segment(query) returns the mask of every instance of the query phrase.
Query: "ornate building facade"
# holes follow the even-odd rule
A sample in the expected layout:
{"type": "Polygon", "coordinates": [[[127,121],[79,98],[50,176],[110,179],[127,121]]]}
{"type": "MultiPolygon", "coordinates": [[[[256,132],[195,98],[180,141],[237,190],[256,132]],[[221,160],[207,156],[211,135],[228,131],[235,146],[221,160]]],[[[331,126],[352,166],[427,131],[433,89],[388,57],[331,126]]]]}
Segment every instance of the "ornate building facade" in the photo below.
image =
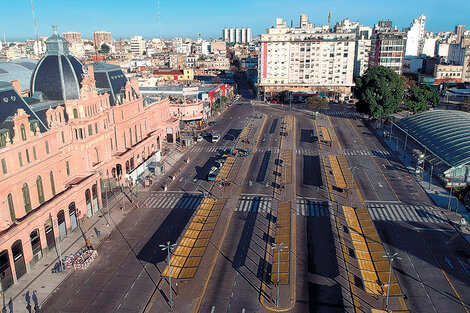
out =
{"type": "Polygon", "coordinates": [[[6,289],[23,276],[46,253],[55,248],[56,243],[77,229],[81,220],[96,214],[101,208],[101,181],[117,184],[136,177],[149,162],[159,160],[162,143],[173,142],[179,135],[179,120],[171,115],[169,98],[150,102],[141,97],[137,80],[127,80],[119,66],[100,63],[84,66],[69,54],[66,41],[55,32],[47,41],[47,51],[35,70],[31,80],[32,97],[23,98],[11,83],[0,82],[0,202],[0,273],[2,277],[2,290],[6,289]]]}

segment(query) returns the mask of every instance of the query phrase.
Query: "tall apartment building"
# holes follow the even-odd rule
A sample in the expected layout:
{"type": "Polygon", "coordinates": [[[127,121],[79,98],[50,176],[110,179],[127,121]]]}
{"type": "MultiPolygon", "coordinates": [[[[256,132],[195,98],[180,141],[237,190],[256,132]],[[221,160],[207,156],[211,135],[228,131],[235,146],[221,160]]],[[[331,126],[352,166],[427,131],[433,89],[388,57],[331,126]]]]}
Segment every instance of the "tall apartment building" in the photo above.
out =
{"type": "Polygon", "coordinates": [[[369,61],[369,66],[382,66],[390,68],[400,75],[402,74],[406,39],[406,33],[398,31],[395,27],[392,26],[392,21],[388,20],[386,21],[380,21],[374,27],[371,40],[371,51],[369,61]]]}
{"type": "Polygon", "coordinates": [[[466,29],[465,25],[457,25],[456,27],[455,25],[454,33],[456,34],[457,38],[457,43],[460,43],[464,34],[466,29]]]}
{"type": "Polygon", "coordinates": [[[419,47],[421,43],[424,38],[425,30],[426,16],[422,15],[413,20],[409,28],[405,30],[407,34],[405,53],[406,56],[419,56],[419,47]]]}
{"type": "Polygon", "coordinates": [[[302,13],[299,27],[287,27],[282,18],[277,18],[275,27],[267,29],[267,33],[260,35],[260,50],[258,72],[259,91],[267,97],[273,96],[277,93],[287,90],[292,91],[319,91],[324,89],[348,94],[353,84],[354,57],[356,46],[356,33],[336,33],[324,32],[322,27],[316,27],[308,22],[308,16],[302,13]]]}
{"type": "Polygon", "coordinates": [[[142,36],[132,36],[130,40],[130,50],[132,54],[137,55],[143,55],[146,50],[146,45],[145,41],[142,36]]]}
{"type": "Polygon", "coordinates": [[[371,46],[371,39],[367,39],[361,38],[356,41],[355,53],[354,66],[354,77],[357,77],[362,76],[369,67],[369,63],[371,46]]]}
{"type": "Polygon", "coordinates": [[[93,32],[93,42],[95,49],[99,49],[103,43],[105,43],[110,46],[112,45],[112,37],[110,32],[102,31],[95,31],[97,32],[93,32]]]}
{"type": "Polygon", "coordinates": [[[250,28],[224,28],[222,32],[222,39],[224,42],[235,43],[250,43],[252,40],[252,32],[250,28]]]}
{"type": "Polygon", "coordinates": [[[449,48],[448,61],[449,63],[457,65],[462,65],[462,83],[470,82],[470,37],[462,37],[461,43],[455,44],[450,44],[449,48]]]}
{"type": "Polygon", "coordinates": [[[69,43],[75,43],[73,42],[80,43],[82,42],[81,34],[80,32],[64,32],[66,33],[62,33],[62,37],[66,39],[69,43]]]}

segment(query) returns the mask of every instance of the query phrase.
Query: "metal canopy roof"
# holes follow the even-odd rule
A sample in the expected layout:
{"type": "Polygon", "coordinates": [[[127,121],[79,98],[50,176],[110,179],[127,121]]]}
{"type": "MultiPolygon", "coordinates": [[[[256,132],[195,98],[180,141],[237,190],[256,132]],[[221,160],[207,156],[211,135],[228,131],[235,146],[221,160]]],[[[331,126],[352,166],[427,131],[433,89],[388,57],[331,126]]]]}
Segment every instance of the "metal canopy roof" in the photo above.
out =
{"type": "Polygon", "coordinates": [[[470,162],[470,113],[452,110],[435,110],[428,111],[399,120],[394,124],[406,132],[430,151],[452,167],[457,167],[470,162]]]}

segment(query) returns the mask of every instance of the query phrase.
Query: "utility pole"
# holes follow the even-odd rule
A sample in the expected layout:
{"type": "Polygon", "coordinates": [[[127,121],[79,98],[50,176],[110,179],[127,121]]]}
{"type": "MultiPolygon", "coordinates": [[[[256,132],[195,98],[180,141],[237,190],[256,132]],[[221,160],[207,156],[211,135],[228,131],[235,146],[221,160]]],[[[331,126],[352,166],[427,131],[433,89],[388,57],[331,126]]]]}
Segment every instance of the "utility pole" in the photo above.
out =
{"type": "Polygon", "coordinates": [[[168,252],[168,266],[169,284],[170,287],[169,292],[170,292],[169,297],[169,304],[171,309],[173,307],[172,292],[171,276],[171,272],[170,255],[171,251],[176,244],[170,244],[170,241],[167,241],[166,245],[162,244],[159,245],[162,251],[167,250],[168,252]]]}
{"type": "Polygon", "coordinates": [[[450,209],[451,201],[452,193],[454,178],[454,171],[456,170],[452,171],[451,186],[449,193],[449,198],[448,202],[447,211],[450,209]]]}
{"type": "Polygon", "coordinates": [[[389,269],[388,283],[387,288],[386,301],[386,305],[385,309],[388,313],[388,308],[389,292],[390,288],[391,274],[392,264],[393,260],[398,259],[402,259],[396,255],[398,255],[398,253],[394,253],[393,255],[390,255],[389,252],[386,252],[386,255],[381,256],[384,257],[388,258],[390,266],[389,269]]]}
{"type": "Polygon", "coordinates": [[[280,251],[281,253],[282,249],[286,249],[289,247],[287,246],[283,246],[284,242],[282,242],[277,245],[274,243],[271,244],[271,248],[273,249],[273,254],[275,249],[278,249],[278,255],[277,278],[277,290],[276,307],[279,307],[279,294],[280,276],[279,278],[280,270],[280,251]]]}

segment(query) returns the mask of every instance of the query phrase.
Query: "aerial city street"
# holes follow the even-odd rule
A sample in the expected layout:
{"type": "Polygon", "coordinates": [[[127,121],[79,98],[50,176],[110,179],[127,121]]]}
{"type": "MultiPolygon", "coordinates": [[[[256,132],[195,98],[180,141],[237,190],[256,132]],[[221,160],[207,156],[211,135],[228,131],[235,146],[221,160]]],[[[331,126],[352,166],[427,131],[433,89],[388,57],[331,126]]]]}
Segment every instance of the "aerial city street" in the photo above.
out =
{"type": "MultiPolygon", "coordinates": [[[[208,313],[295,312],[470,312],[470,187],[470,31],[463,25],[470,9],[470,4],[460,3],[462,14],[419,1],[403,17],[384,4],[370,5],[370,17],[358,13],[370,4],[361,3],[346,13],[340,0],[333,9],[315,13],[315,7],[295,0],[288,12],[272,11],[255,22],[257,6],[274,5],[266,1],[240,2],[252,11],[245,16],[215,17],[212,26],[190,22],[202,9],[175,8],[157,1],[152,13],[142,13],[151,31],[134,21],[112,22],[108,12],[76,23],[44,13],[53,5],[36,3],[20,8],[22,19],[34,26],[12,30],[18,21],[0,22],[5,34],[0,41],[0,283],[2,294],[2,312],[200,312],[208,313]],[[181,10],[178,23],[170,21],[169,10],[181,10]],[[452,11],[453,17],[445,22],[437,20],[452,11]],[[345,16],[360,16],[366,26],[345,16]]],[[[116,4],[122,11],[145,7],[142,1],[116,4]]],[[[98,11],[112,1],[104,1],[92,9],[98,11]]],[[[11,11],[18,4],[1,4],[11,11]]],[[[83,13],[68,18],[87,19],[83,13]]]]}

